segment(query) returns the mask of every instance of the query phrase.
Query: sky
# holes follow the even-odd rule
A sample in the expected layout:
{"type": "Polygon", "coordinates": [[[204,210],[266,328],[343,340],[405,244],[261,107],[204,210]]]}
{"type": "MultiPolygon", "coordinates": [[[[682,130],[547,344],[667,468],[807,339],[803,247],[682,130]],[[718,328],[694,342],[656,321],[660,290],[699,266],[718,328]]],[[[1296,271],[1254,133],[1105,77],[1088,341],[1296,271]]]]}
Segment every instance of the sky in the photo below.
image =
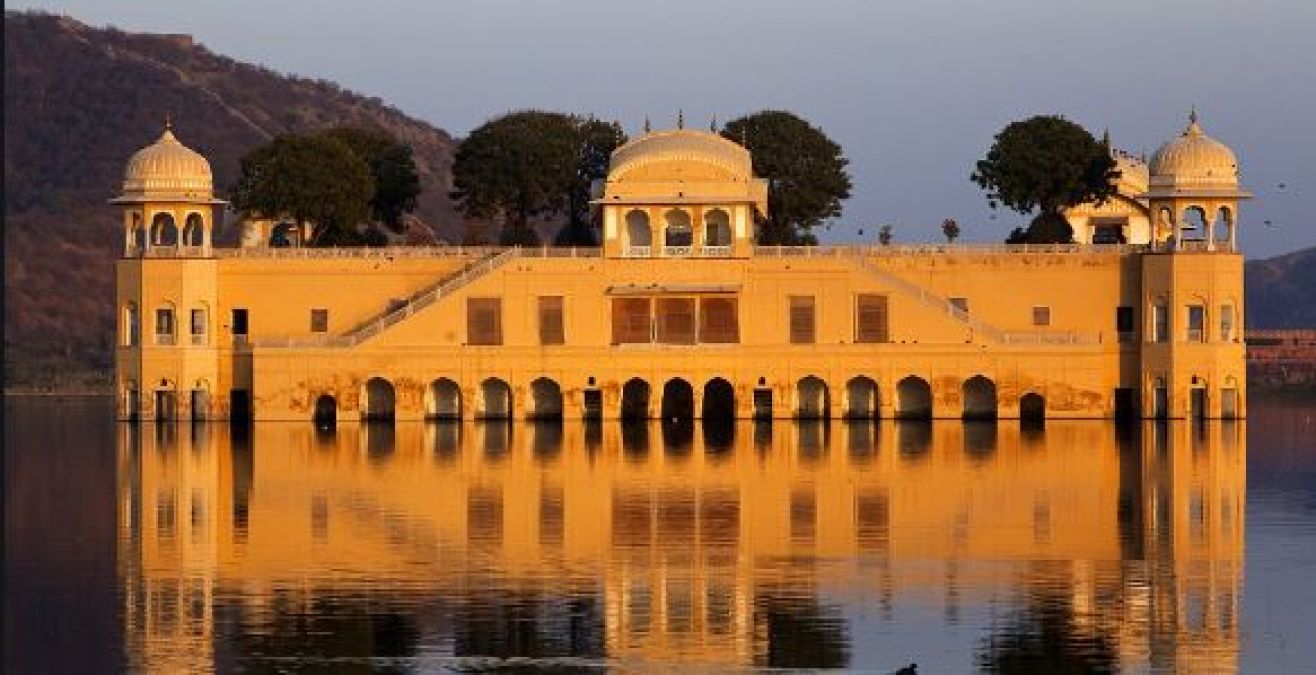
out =
{"type": "Polygon", "coordinates": [[[551,109],[617,119],[634,136],[648,115],[656,128],[675,126],[678,109],[693,128],[769,107],[793,111],[818,126],[844,147],[854,182],[853,195],[823,241],[873,240],[879,225],[892,224],[897,242],[937,240],[942,220],[956,218],[967,241],[998,241],[1027,218],[1008,212],[993,213],[969,174],[1004,124],[1036,114],[1063,114],[1098,135],[1107,127],[1117,148],[1149,154],[1183,129],[1189,107],[1196,106],[1206,132],[1231,146],[1240,158],[1243,184],[1257,194],[1240,212],[1240,242],[1249,257],[1264,257],[1316,244],[1316,130],[1316,3],[1311,0],[741,0],[667,0],[635,3],[603,0],[315,1],[42,0],[6,4],[6,9],[40,9],[69,15],[88,24],[139,31],[187,33],[215,52],[291,74],[329,79],[392,104],[459,137],[492,116],[514,109],[551,109]]]}

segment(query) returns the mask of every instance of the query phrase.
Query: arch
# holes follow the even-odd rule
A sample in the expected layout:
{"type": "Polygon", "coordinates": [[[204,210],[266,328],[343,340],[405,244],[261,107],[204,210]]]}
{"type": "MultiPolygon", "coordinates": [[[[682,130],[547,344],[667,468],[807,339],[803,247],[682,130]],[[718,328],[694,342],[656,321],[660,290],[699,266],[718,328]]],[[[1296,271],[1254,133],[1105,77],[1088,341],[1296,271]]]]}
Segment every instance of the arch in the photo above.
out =
{"type": "Polygon", "coordinates": [[[848,381],[846,385],[846,400],[845,417],[857,419],[873,419],[878,417],[878,384],[870,378],[865,376],[856,376],[848,381]]]}
{"type": "Polygon", "coordinates": [[[162,422],[169,422],[176,421],[178,408],[177,401],[177,391],[174,381],[167,379],[162,379],[154,391],[154,404],[155,420],[162,422]]]}
{"type": "Polygon", "coordinates": [[[682,209],[670,209],[664,215],[664,247],[691,246],[693,242],[692,220],[689,213],[682,209]]]}
{"type": "Polygon", "coordinates": [[[1207,231],[1208,219],[1205,209],[1201,206],[1191,205],[1184,209],[1178,231],[1181,238],[1188,240],[1205,240],[1207,231]]]}
{"type": "Polygon", "coordinates": [[[993,381],[981,375],[977,375],[963,382],[962,389],[963,402],[962,415],[963,419],[995,419],[997,415],[997,396],[996,387],[993,381]]]}
{"type": "Polygon", "coordinates": [[[931,419],[933,411],[933,403],[931,387],[927,381],[917,376],[910,375],[899,381],[896,392],[897,398],[896,415],[901,418],[910,419],[931,419]]]}
{"type": "Polygon", "coordinates": [[[674,378],[667,381],[664,386],[661,403],[661,417],[662,421],[693,419],[695,415],[694,392],[692,385],[684,379],[674,378]]]}
{"type": "Polygon", "coordinates": [[[454,381],[448,378],[438,378],[432,382],[427,389],[425,401],[426,416],[430,419],[457,420],[461,418],[462,408],[461,393],[459,385],[454,381]]]}
{"type": "Polygon", "coordinates": [[[190,393],[190,401],[191,419],[195,422],[200,421],[204,421],[209,418],[210,400],[210,386],[208,381],[204,377],[196,380],[190,393]]]}
{"type": "Polygon", "coordinates": [[[281,222],[274,225],[271,229],[268,244],[270,248],[283,248],[294,247],[300,243],[300,229],[296,224],[288,222],[281,222]]]}
{"type": "Polygon", "coordinates": [[[727,211],[723,209],[711,209],[704,214],[704,246],[730,246],[732,242],[732,237],[730,221],[730,217],[727,211]]]}
{"type": "Polygon", "coordinates": [[[532,405],[533,407],[529,414],[530,418],[542,420],[560,420],[563,415],[563,396],[560,386],[554,380],[541,376],[530,383],[532,405]]]}
{"type": "Polygon", "coordinates": [[[623,385],[620,414],[623,420],[633,420],[648,419],[650,415],[649,410],[650,406],[651,388],[647,382],[639,378],[632,378],[623,385]]]}
{"type": "Polygon", "coordinates": [[[1158,212],[1156,219],[1154,242],[1162,242],[1168,240],[1172,235],[1174,228],[1174,220],[1173,213],[1169,207],[1161,207],[1158,212]]]}
{"type": "Polygon", "coordinates": [[[386,379],[379,377],[374,377],[367,381],[364,388],[364,406],[362,406],[362,419],[369,421],[393,421],[395,414],[395,393],[393,385],[386,379]]]}
{"type": "Polygon", "coordinates": [[[332,427],[336,425],[337,415],[337,400],[332,394],[325,393],[316,398],[313,415],[313,422],[317,427],[324,428],[332,427]]]}
{"type": "Polygon", "coordinates": [[[176,247],[179,242],[178,229],[172,214],[161,212],[153,216],[150,234],[150,246],[155,247],[176,247]]]}
{"type": "Polygon", "coordinates": [[[628,212],[625,216],[627,231],[628,246],[648,247],[652,245],[652,232],[649,215],[645,210],[635,209],[628,212]]]}
{"type": "Polygon", "coordinates": [[[736,418],[736,412],[735,391],[733,385],[726,379],[719,377],[710,380],[704,385],[701,412],[701,417],[706,420],[731,420],[736,418]]]}
{"type": "Polygon", "coordinates": [[[798,380],[796,388],[797,405],[796,410],[796,417],[802,419],[825,419],[829,416],[830,404],[828,387],[823,380],[815,376],[810,375],[798,380]]]}
{"type": "Polygon", "coordinates": [[[1020,398],[1019,405],[1019,412],[1020,418],[1023,423],[1039,424],[1044,422],[1046,414],[1045,407],[1045,400],[1044,396],[1036,392],[1030,392],[1025,394],[1020,398]]]}
{"type": "Polygon", "coordinates": [[[205,239],[205,229],[203,216],[199,213],[193,212],[186,217],[182,235],[182,245],[192,247],[203,247],[205,239]]]}
{"type": "Polygon", "coordinates": [[[486,419],[511,419],[513,413],[511,388],[504,380],[492,377],[483,381],[480,386],[481,398],[482,405],[479,417],[486,419]]]}
{"type": "Polygon", "coordinates": [[[128,227],[128,241],[129,249],[128,253],[134,255],[142,255],[146,247],[147,239],[147,234],[146,229],[143,224],[142,213],[135,211],[131,213],[130,223],[128,227]]]}
{"type": "Polygon", "coordinates": [[[1233,231],[1234,223],[1233,214],[1231,210],[1228,206],[1220,206],[1216,211],[1211,230],[1212,239],[1215,244],[1232,244],[1234,237],[1233,231]]]}

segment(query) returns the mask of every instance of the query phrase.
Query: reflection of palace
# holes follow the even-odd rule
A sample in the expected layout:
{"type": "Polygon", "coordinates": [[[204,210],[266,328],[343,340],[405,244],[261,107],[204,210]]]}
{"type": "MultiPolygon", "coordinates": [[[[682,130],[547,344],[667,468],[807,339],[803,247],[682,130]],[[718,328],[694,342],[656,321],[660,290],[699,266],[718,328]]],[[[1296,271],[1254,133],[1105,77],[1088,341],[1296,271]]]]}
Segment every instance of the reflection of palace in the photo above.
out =
{"type": "Polygon", "coordinates": [[[725,664],[789,664],[792,651],[821,649],[843,666],[847,639],[836,602],[898,604],[902,598],[930,594],[949,608],[975,604],[1002,585],[1018,603],[1021,626],[1047,618],[1035,601],[1066,607],[1064,626],[1107,644],[1122,663],[1233,669],[1237,649],[1243,537],[1244,457],[1241,423],[1149,426],[1139,440],[1120,445],[1109,424],[1057,423],[1033,434],[1009,423],[742,424],[734,429],[601,425],[346,425],[328,436],[299,425],[257,425],[249,440],[235,440],[225,428],[122,430],[119,477],[127,639],[144,670],[206,670],[237,652],[269,657],[307,655],[308,615],[350,612],[350,598],[368,598],[367,629],[318,630],[348,636],[317,648],[349,656],[423,656],[421,644],[449,656],[588,656],[613,659],[674,658],[725,664]],[[864,573],[836,576],[823,562],[855,559],[864,573]],[[395,607],[398,618],[380,623],[381,606],[395,607]]]}
{"type": "Polygon", "coordinates": [[[302,248],[305,226],[249,219],[238,247],[212,246],[214,200],[210,164],[168,132],[129,160],[123,184],[124,256],[117,262],[119,324],[117,370],[122,418],[287,420],[470,418],[912,417],[1244,417],[1242,257],[1235,245],[1240,191],[1236,156],[1205,134],[1195,118],[1145,166],[1122,157],[1120,195],[1106,204],[1073,211],[1082,244],[1049,247],[953,245],[798,247],[755,246],[755,217],[767,210],[766,182],[754,174],[748,149],[716,134],[684,128],[647,133],[617,149],[596,194],[601,248],[302,248]]]}

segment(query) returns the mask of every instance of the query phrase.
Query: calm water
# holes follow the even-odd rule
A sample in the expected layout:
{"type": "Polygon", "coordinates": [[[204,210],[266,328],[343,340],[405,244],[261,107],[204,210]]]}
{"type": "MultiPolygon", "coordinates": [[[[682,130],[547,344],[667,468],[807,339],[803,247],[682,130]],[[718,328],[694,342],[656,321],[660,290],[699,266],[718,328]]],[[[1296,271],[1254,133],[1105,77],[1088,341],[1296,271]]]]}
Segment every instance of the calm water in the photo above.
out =
{"type": "Polygon", "coordinates": [[[302,424],[263,424],[242,435],[222,425],[135,429],[112,422],[110,400],[8,398],[6,402],[6,668],[7,672],[192,671],[232,672],[646,669],[677,663],[684,669],[727,671],[765,667],[840,667],[887,673],[914,662],[921,672],[1316,672],[1316,405],[1293,402],[1257,402],[1247,423],[1145,425],[1129,430],[1094,422],[1050,422],[1043,431],[956,422],[705,427],[400,424],[396,429],[343,426],[328,435],[302,424]]]}

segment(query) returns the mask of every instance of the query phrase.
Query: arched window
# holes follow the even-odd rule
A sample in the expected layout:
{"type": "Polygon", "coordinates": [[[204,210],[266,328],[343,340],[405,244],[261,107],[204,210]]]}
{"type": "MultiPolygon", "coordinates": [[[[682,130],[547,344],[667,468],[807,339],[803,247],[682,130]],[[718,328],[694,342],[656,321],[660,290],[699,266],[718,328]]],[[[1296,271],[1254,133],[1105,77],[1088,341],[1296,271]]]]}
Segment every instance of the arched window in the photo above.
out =
{"type": "Polygon", "coordinates": [[[622,390],[621,417],[625,420],[649,419],[649,404],[651,393],[650,385],[644,380],[637,378],[632,378],[625,383],[622,390]]]}
{"type": "Polygon", "coordinates": [[[174,307],[171,303],[167,303],[157,308],[155,314],[155,344],[160,345],[172,345],[176,343],[176,316],[174,307]]]}
{"type": "Polygon", "coordinates": [[[863,376],[857,376],[848,381],[846,387],[846,405],[845,414],[846,418],[871,419],[878,417],[878,388],[876,382],[870,378],[863,376]]]}
{"type": "Polygon", "coordinates": [[[664,421],[675,420],[688,420],[693,419],[695,414],[694,393],[692,385],[679,377],[668,381],[664,386],[661,404],[661,417],[664,421]]]}
{"type": "Polygon", "coordinates": [[[124,307],[123,326],[123,344],[126,346],[138,346],[140,339],[140,311],[135,303],[130,302],[124,307]]]}
{"type": "Polygon", "coordinates": [[[562,419],[564,406],[563,396],[560,386],[551,379],[541,377],[531,382],[531,394],[533,409],[530,413],[530,417],[537,419],[562,419]]]}
{"type": "Polygon", "coordinates": [[[1179,230],[1182,239],[1192,241],[1201,241],[1206,239],[1207,227],[1207,217],[1204,209],[1199,206],[1189,206],[1184,212],[1182,221],[1179,230]]]}
{"type": "Polygon", "coordinates": [[[152,247],[176,247],[178,243],[178,230],[173,216],[168,213],[157,213],[152,220],[150,241],[152,247]]]}
{"type": "Polygon", "coordinates": [[[202,215],[194,212],[188,215],[186,219],[183,231],[183,246],[194,247],[202,247],[204,244],[204,221],[202,215]]]}
{"type": "Polygon", "coordinates": [[[1159,211],[1156,221],[1155,236],[1154,241],[1161,242],[1170,238],[1172,234],[1174,226],[1174,220],[1172,212],[1168,207],[1162,207],[1159,211]]]}
{"type": "Polygon", "coordinates": [[[797,402],[796,417],[803,419],[824,419],[828,417],[830,405],[828,388],[823,380],[815,376],[808,376],[798,381],[796,389],[797,402]]]}
{"type": "Polygon", "coordinates": [[[393,386],[388,380],[375,376],[366,382],[364,394],[364,404],[362,408],[362,419],[369,421],[393,421],[395,414],[395,391],[393,386]]]}
{"type": "Polygon", "coordinates": [[[731,231],[729,214],[724,209],[715,209],[706,213],[704,217],[705,230],[704,247],[723,247],[731,245],[731,231]]]}
{"type": "Polygon", "coordinates": [[[636,209],[626,213],[627,243],[628,247],[652,247],[652,233],[648,214],[642,210],[636,209]]]}
{"type": "Polygon", "coordinates": [[[916,376],[908,376],[900,381],[897,385],[897,416],[903,418],[927,419],[932,417],[933,405],[931,387],[927,381],[916,376]]]}
{"type": "Polygon", "coordinates": [[[460,419],[462,405],[460,388],[455,381],[447,378],[441,378],[432,382],[427,393],[426,408],[427,416],[433,419],[454,420],[460,419]]]}
{"type": "Polygon", "coordinates": [[[993,381],[980,375],[969,379],[962,385],[963,404],[962,417],[966,419],[993,419],[997,417],[997,395],[996,386],[993,381]]]}
{"type": "Polygon", "coordinates": [[[510,387],[505,381],[497,378],[488,378],[481,385],[481,396],[483,406],[479,416],[486,419],[512,419],[512,395],[510,387]]]}
{"type": "Polygon", "coordinates": [[[1234,225],[1232,211],[1227,207],[1223,206],[1218,209],[1212,226],[1214,242],[1218,244],[1227,244],[1231,245],[1234,241],[1233,230],[1234,225]]]}
{"type": "Polygon", "coordinates": [[[666,212],[664,216],[665,223],[664,242],[665,247],[688,247],[692,245],[693,239],[693,232],[689,213],[680,209],[673,209],[666,212]]]}

